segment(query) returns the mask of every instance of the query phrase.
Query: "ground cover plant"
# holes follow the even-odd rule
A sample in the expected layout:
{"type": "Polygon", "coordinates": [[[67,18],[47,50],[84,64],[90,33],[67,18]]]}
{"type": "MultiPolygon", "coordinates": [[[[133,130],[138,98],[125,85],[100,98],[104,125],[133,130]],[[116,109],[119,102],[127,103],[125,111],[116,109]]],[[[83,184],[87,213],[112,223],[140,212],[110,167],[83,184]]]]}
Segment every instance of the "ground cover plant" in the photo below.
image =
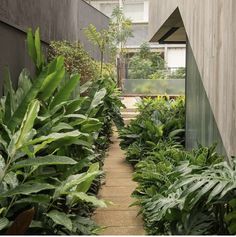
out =
{"type": "Polygon", "coordinates": [[[56,56],[50,63],[46,61],[41,49],[39,31],[37,29],[34,35],[30,29],[27,35],[27,41],[29,53],[36,66],[36,74],[31,76],[25,68],[20,75],[17,88],[13,89],[10,78],[10,73],[6,69],[4,81],[4,95],[1,99],[0,110],[0,223],[0,234],[97,234],[98,227],[90,218],[94,207],[106,207],[107,202],[96,198],[96,194],[99,184],[98,180],[102,173],[101,168],[104,157],[104,150],[108,145],[112,120],[120,127],[123,123],[118,108],[122,105],[117,96],[118,96],[113,80],[107,80],[100,78],[80,86],[80,75],[75,72],[71,74],[66,71],[64,57],[56,56]],[[81,96],[85,91],[88,96],[81,96]]]}
{"type": "Polygon", "coordinates": [[[165,98],[157,98],[152,101],[149,99],[144,99],[139,105],[139,109],[140,113],[136,120],[132,121],[127,127],[120,131],[121,147],[126,150],[127,160],[134,165],[135,172],[133,178],[138,184],[138,186],[132,195],[138,199],[133,205],[139,205],[145,224],[145,228],[148,234],[157,235],[199,235],[236,234],[235,199],[236,182],[235,177],[236,172],[235,159],[230,163],[226,161],[224,157],[216,153],[216,145],[209,147],[200,146],[197,148],[187,152],[184,148],[184,133],[182,133],[184,126],[184,101],[182,97],[175,100],[169,100],[165,98]]]}

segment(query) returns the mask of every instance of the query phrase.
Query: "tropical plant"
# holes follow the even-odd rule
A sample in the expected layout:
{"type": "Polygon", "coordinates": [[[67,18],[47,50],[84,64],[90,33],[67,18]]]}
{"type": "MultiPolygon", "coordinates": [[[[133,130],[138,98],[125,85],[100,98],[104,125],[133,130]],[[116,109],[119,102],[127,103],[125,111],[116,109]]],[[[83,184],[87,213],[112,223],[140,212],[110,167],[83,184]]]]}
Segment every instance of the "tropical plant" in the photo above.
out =
{"type": "Polygon", "coordinates": [[[131,121],[129,125],[120,131],[121,144],[121,148],[127,150],[126,159],[134,164],[143,159],[145,153],[158,143],[164,139],[175,140],[175,141],[183,144],[184,142],[184,99],[181,97],[176,100],[166,100],[162,97],[158,97],[157,99],[153,100],[149,99],[145,99],[138,105],[140,113],[135,120],[131,121]]]}
{"type": "Polygon", "coordinates": [[[111,16],[111,20],[109,26],[109,36],[113,46],[115,47],[115,52],[117,52],[119,58],[125,55],[125,46],[127,42],[127,40],[131,37],[133,37],[132,23],[130,19],[126,18],[124,14],[122,9],[119,7],[115,7],[117,8],[114,8],[111,16]]]}
{"type": "Polygon", "coordinates": [[[235,213],[235,196],[236,184],[235,175],[236,165],[234,160],[232,165],[225,161],[223,156],[216,153],[216,145],[209,147],[200,146],[190,151],[186,151],[183,146],[183,138],[179,132],[184,128],[184,105],[182,99],[173,100],[167,101],[159,98],[154,100],[148,99],[144,99],[138,106],[140,113],[135,120],[130,123],[126,128],[121,131],[121,147],[126,150],[127,160],[133,164],[135,169],[133,179],[139,184],[133,194],[137,201],[132,205],[139,205],[145,224],[145,228],[148,234],[155,235],[195,235],[232,234],[236,234],[235,213]],[[152,118],[158,118],[161,127],[160,131],[154,129],[157,120],[152,118]],[[146,124],[148,120],[148,126],[138,126],[141,124],[146,124]]]}
{"type": "MultiPolygon", "coordinates": [[[[56,57],[49,63],[45,62],[41,53],[39,34],[38,28],[34,34],[29,30],[27,40],[30,55],[36,64],[38,74],[32,79],[25,68],[20,75],[17,90],[13,89],[10,79],[10,74],[6,69],[4,88],[5,95],[1,98],[0,115],[0,128],[1,132],[0,141],[0,206],[0,229],[1,233],[14,234],[36,233],[47,234],[86,234],[97,233],[98,227],[89,219],[94,207],[106,207],[106,202],[97,199],[95,195],[97,191],[96,185],[97,179],[102,174],[101,167],[104,152],[98,145],[105,135],[104,127],[111,127],[107,108],[104,104],[105,100],[111,102],[114,98],[117,106],[120,106],[113,87],[104,88],[102,84],[87,83],[79,88],[80,78],[79,74],[68,75],[64,65],[64,58],[60,56],[56,57]],[[80,95],[87,90],[90,96],[81,97],[80,95]]],[[[103,144],[108,143],[107,139],[103,144]]]]}
{"type": "Polygon", "coordinates": [[[104,56],[106,51],[109,47],[109,31],[105,29],[103,29],[100,31],[98,31],[94,25],[90,24],[87,28],[84,29],[84,32],[89,41],[94,45],[97,46],[98,49],[100,53],[100,75],[102,75],[103,70],[104,56]]]}

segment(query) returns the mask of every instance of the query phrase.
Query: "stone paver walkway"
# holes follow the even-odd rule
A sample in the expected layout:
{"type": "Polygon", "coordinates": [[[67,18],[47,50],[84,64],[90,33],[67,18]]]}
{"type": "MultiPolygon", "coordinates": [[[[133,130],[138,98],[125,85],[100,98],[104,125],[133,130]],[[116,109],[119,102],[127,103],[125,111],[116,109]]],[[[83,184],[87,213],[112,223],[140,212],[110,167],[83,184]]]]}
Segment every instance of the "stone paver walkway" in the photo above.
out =
{"type": "Polygon", "coordinates": [[[111,205],[107,208],[97,209],[94,217],[95,221],[101,226],[106,227],[100,235],[144,235],[143,224],[141,217],[137,216],[138,212],[138,207],[128,207],[135,201],[130,196],[134,190],[136,184],[132,180],[132,175],[133,171],[131,166],[125,161],[125,156],[122,150],[120,149],[119,144],[118,135],[115,131],[112,140],[113,142],[109,148],[108,157],[105,159],[104,170],[106,174],[106,180],[99,193],[99,198],[107,200],[112,201],[114,205],[111,205]]]}

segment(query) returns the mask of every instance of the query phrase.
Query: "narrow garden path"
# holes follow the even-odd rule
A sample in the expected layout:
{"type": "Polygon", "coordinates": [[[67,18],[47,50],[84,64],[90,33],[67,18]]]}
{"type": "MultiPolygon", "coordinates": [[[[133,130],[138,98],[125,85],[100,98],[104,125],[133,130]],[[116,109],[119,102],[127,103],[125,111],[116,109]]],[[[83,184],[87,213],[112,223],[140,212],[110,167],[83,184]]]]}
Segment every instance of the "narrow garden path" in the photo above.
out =
{"type": "Polygon", "coordinates": [[[112,203],[114,204],[107,207],[109,208],[97,209],[94,218],[100,226],[106,227],[100,235],[144,235],[145,233],[142,220],[140,216],[137,216],[138,212],[138,207],[129,207],[135,200],[130,197],[136,186],[136,183],[132,181],[132,176],[133,170],[131,166],[125,161],[125,157],[124,152],[120,149],[118,135],[117,131],[114,131],[112,139],[112,143],[109,149],[108,154],[105,160],[104,169],[106,175],[105,179],[105,183],[102,187],[99,193],[99,198],[100,198],[114,202],[112,203]]]}

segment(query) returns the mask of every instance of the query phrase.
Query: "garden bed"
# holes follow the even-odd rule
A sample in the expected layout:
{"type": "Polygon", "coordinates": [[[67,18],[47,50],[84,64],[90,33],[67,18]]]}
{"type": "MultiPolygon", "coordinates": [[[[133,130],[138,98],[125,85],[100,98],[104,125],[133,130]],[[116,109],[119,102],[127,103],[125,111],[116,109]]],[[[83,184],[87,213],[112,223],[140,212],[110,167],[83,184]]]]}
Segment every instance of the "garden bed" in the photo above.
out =
{"type": "Polygon", "coordinates": [[[48,63],[42,53],[38,29],[34,35],[30,29],[27,36],[27,41],[29,53],[35,64],[36,74],[31,76],[25,68],[20,75],[17,88],[13,90],[9,71],[6,70],[4,82],[4,95],[1,99],[0,128],[1,132],[0,143],[0,232],[4,234],[60,234],[65,235],[96,234],[100,228],[90,218],[95,207],[106,207],[107,202],[96,197],[100,183],[100,179],[103,174],[102,169],[105,152],[110,142],[111,128],[113,122],[119,127],[123,125],[119,110],[122,105],[115,84],[111,78],[99,78],[87,81],[85,84],[81,85],[78,71],[69,72],[64,56],[54,54],[48,63]]]}
{"type": "Polygon", "coordinates": [[[133,165],[135,170],[133,178],[138,184],[138,186],[132,195],[139,200],[133,204],[140,206],[142,215],[145,223],[145,228],[148,234],[157,235],[197,235],[236,234],[235,202],[236,176],[236,169],[234,159],[230,165],[223,157],[215,152],[216,145],[209,147],[200,146],[190,151],[186,151],[184,147],[184,137],[185,109],[183,97],[169,100],[162,97],[154,99],[143,99],[138,106],[140,112],[136,119],[131,121],[129,125],[120,131],[121,146],[126,152],[126,159],[133,165]]]}

